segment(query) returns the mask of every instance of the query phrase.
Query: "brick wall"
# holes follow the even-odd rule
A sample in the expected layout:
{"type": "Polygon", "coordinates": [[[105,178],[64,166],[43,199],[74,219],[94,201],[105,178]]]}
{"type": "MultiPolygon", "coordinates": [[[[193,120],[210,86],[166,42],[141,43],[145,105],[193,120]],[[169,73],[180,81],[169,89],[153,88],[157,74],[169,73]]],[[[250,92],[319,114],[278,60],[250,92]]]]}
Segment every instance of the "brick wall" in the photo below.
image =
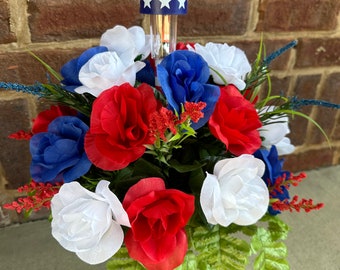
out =
{"type": "MultiPolygon", "coordinates": [[[[273,89],[278,93],[283,92],[301,97],[325,99],[340,104],[340,33],[339,0],[189,0],[189,14],[179,18],[179,39],[183,41],[195,41],[203,43],[209,41],[233,44],[245,50],[250,60],[255,58],[261,34],[263,35],[268,53],[295,39],[299,41],[298,46],[272,63],[273,89]]],[[[117,24],[128,26],[143,25],[143,16],[139,14],[139,0],[99,0],[95,1],[81,0],[0,0],[0,80],[30,84],[37,81],[46,82],[47,78],[43,68],[26,51],[31,50],[57,70],[67,61],[89,47],[97,44],[101,33],[117,24]]],[[[31,124],[31,120],[46,104],[30,96],[0,89],[0,203],[11,201],[17,194],[15,189],[29,180],[29,169],[30,157],[27,142],[9,140],[6,136],[20,129],[28,130],[31,124]]],[[[291,122],[291,128],[294,132],[290,136],[297,149],[295,153],[286,158],[286,168],[295,171],[340,164],[340,111],[324,108],[306,108],[303,111],[319,122],[330,138],[330,147],[316,127],[304,119],[296,118],[291,122]]],[[[12,219],[0,211],[0,225],[12,219]]]]}

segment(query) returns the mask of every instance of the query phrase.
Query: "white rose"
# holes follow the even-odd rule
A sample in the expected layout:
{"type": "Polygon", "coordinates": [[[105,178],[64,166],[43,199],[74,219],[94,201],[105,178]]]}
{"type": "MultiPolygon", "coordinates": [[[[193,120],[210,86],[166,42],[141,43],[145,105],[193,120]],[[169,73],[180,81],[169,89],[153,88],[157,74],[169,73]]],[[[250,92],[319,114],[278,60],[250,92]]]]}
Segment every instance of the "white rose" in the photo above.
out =
{"type": "Polygon", "coordinates": [[[142,27],[138,26],[134,26],[127,29],[125,26],[118,25],[113,28],[106,31],[102,36],[100,40],[100,45],[107,47],[111,51],[115,51],[119,56],[127,51],[131,51],[134,58],[139,55],[142,55],[142,60],[148,57],[150,53],[150,36],[146,35],[142,27]]]}
{"type": "MultiPolygon", "coordinates": [[[[282,116],[274,115],[266,121],[265,125],[259,129],[260,136],[265,139],[261,142],[263,147],[269,150],[274,144],[276,147],[279,155],[284,155],[291,154],[295,149],[294,145],[292,145],[290,140],[286,135],[290,133],[290,130],[288,124],[289,120],[287,116],[282,116]]],[[[274,110],[275,106],[266,106],[261,109],[260,114],[266,112],[270,112],[274,110]]]]}
{"type": "Polygon", "coordinates": [[[251,155],[246,154],[235,158],[225,159],[216,163],[213,174],[208,174],[203,183],[201,192],[200,201],[201,206],[207,220],[211,224],[219,224],[226,227],[233,223],[244,226],[256,223],[266,212],[269,204],[269,192],[265,183],[261,178],[265,170],[265,164],[260,160],[251,155]]]}
{"type": "Polygon", "coordinates": [[[79,258],[89,264],[98,264],[104,262],[115,254],[120,248],[123,242],[124,234],[120,225],[130,226],[128,217],[119,200],[109,189],[109,181],[102,180],[98,184],[94,193],[84,188],[77,182],[66,183],[60,189],[59,193],[54,196],[51,202],[52,218],[52,236],[66,249],[76,253],[79,258]]]}
{"type": "Polygon", "coordinates": [[[220,44],[209,42],[204,46],[197,44],[194,45],[194,49],[189,47],[189,50],[193,50],[204,58],[204,59],[208,64],[210,68],[210,72],[212,76],[215,83],[221,85],[231,84],[235,85],[238,89],[243,90],[246,85],[244,81],[246,74],[251,71],[251,66],[244,52],[238,48],[234,46],[230,46],[226,44],[220,44]]]}
{"type": "Polygon", "coordinates": [[[87,62],[82,66],[79,72],[79,79],[83,86],[76,87],[75,92],[82,94],[86,92],[91,94],[97,97],[102,92],[116,85],[120,85],[127,82],[131,85],[134,86],[136,79],[136,73],[146,65],[142,62],[138,61],[134,62],[134,57],[131,51],[127,51],[119,56],[116,52],[108,51],[107,52],[99,53],[95,55],[87,62]]]}

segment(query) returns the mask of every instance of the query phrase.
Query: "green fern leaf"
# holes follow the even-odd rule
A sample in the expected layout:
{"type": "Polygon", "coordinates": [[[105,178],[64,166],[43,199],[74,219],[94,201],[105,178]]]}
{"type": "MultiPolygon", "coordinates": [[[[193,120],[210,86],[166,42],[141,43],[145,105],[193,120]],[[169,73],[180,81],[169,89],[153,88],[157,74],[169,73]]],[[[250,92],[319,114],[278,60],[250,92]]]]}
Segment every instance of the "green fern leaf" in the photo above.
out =
{"type": "Polygon", "coordinates": [[[287,259],[287,247],[282,240],[286,239],[288,232],[288,226],[277,217],[271,216],[266,216],[260,221],[264,221],[268,222],[268,229],[263,227],[258,227],[256,235],[252,236],[251,247],[252,253],[258,254],[254,261],[254,270],[288,270],[290,269],[287,259]]]}
{"type": "Polygon", "coordinates": [[[107,270],[144,270],[145,268],[135,260],[131,259],[126,248],[127,247],[121,247],[119,251],[107,262],[106,266],[107,270]]]}
{"type": "Polygon", "coordinates": [[[244,240],[234,235],[226,228],[216,225],[210,229],[202,226],[195,227],[188,230],[189,238],[189,251],[182,265],[176,270],[189,270],[193,269],[212,270],[243,270],[247,264],[250,251],[250,245],[244,240]]]}

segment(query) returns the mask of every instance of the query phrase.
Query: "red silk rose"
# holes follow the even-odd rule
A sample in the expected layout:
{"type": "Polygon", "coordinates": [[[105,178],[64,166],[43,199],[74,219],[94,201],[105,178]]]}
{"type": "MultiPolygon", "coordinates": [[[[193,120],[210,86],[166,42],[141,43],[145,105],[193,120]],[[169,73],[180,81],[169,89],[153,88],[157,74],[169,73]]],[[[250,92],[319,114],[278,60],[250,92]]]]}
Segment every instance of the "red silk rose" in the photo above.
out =
{"type": "Polygon", "coordinates": [[[145,178],[130,188],[126,194],[123,202],[123,206],[129,216],[131,228],[127,233],[124,241],[129,253],[130,257],[140,262],[149,270],[171,270],[180,265],[183,261],[188,247],[186,234],[184,228],[194,211],[194,196],[182,192],[174,189],[165,189],[165,185],[163,180],[159,178],[145,178]]]}
{"type": "Polygon", "coordinates": [[[42,132],[46,132],[48,128],[47,128],[50,123],[56,118],[60,116],[75,116],[77,113],[77,111],[69,107],[65,106],[56,106],[54,105],[50,107],[50,109],[40,112],[36,118],[34,120],[32,129],[32,133],[35,134],[42,132]]]}
{"type": "Polygon", "coordinates": [[[187,45],[191,46],[189,47],[194,47],[195,43],[193,42],[178,42],[176,45],[176,50],[188,50],[187,45]]]}
{"type": "Polygon", "coordinates": [[[221,88],[221,94],[214,111],[208,123],[211,133],[225,144],[227,149],[233,154],[238,156],[242,154],[253,154],[261,145],[261,138],[258,130],[262,125],[258,115],[254,106],[246,99],[244,97],[234,85],[228,85],[221,88]]]}
{"type": "Polygon", "coordinates": [[[104,170],[118,170],[124,168],[134,161],[141,157],[145,151],[145,144],[152,144],[155,138],[149,133],[149,123],[151,115],[157,110],[157,102],[154,96],[152,88],[146,84],[142,84],[137,88],[132,87],[130,84],[126,83],[119,86],[115,86],[105,91],[95,100],[93,104],[90,122],[90,128],[85,138],[85,150],[91,162],[98,167],[104,170]]]}

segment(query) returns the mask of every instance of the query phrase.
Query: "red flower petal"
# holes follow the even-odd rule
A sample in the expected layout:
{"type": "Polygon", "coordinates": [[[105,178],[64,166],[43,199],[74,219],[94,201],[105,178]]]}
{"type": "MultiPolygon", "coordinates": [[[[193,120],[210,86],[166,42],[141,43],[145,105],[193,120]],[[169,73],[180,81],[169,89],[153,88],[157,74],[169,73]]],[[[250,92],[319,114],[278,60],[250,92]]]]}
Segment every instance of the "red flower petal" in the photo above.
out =
{"type": "Polygon", "coordinates": [[[34,134],[42,132],[46,132],[49,124],[56,118],[60,116],[73,116],[77,114],[77,111],[69,107],[65,106],[53,106],[55,105],[51,106],[49,110],[46,110],[39,113],[37,117],[33,120],[34,122],[32,129],[32,133],[34,134]]]}
{"type": "Polygon", "coordinates": [[[101,93],[93,104],[90,122],[90,128],[85,138],[85,150],[88,157],[94,165],[105,170],[118,170],[124,168],[134,161],[141,157],[145,151],[145,144],[152,144],[155,138],[151,134],[149,130],[149,123],[152,115],[157,109],[157,102],[154,96],[152,88],[144,83],[136,89],[127,83],[122,85],[113,87],[101,93]]]}
{"type": "Polygon", "coordinates": [[[141,180],[127,191],[126,196],[123,201],[123,206],[129,216],[131,227],[125,238],[125,243],[131,257],[139,261],[149,269],[173,269],[182,263],[187,249],[187,243],[184,228],[192,215],[194,211],[194,203],[195,199],[193,195],[189,195],[181,191],[173,189],[165,189],[164,181],[159,178],[146,178],[141,180]]]}
{"type": "Polygon", "coordinates": [[[211,133],[225,144],[227,149],[233,154],[238,156],[242,154],[253,154],[261,145],[261,138],[258,130],[262,125],[254,106],[249,101],[244,98],[236,87],[232,85],[221,87],[221,95],[216,105],[215,110],[208,123],[211,133]]]}
{"type": "Polygon", "coordinates": [[[124,198],[123,204],[123,208],[125,209],[129,208],[130,204],[138,198],[148,194],[153,191],[161,190],[165,190],[165,185],[163,180],[160,178],[155,177],[151,177],[149,178],[145,178],[141,180],[130,188],[127,192],[124,198]]]}
{"type": "MultiPolygon", "coordinates": [[[[172,253],[167,257],[160,261],[152,259],[145,251],[143,247],[140,244],[140,242],[134,241],[132,231],[128,231],[125,237],[124,241],[126,246],[129,251],[130,257],[140,262],[149,270],[172,270],[178,266],[182,264],[188,248],[187,239],[185,231],[183,229],[179,231],[174,239],[174,243],[176,248],[172,249],[172,253]]],[[[154,246],[154,250],[157,251],[157,246],[154,246]]]]}

